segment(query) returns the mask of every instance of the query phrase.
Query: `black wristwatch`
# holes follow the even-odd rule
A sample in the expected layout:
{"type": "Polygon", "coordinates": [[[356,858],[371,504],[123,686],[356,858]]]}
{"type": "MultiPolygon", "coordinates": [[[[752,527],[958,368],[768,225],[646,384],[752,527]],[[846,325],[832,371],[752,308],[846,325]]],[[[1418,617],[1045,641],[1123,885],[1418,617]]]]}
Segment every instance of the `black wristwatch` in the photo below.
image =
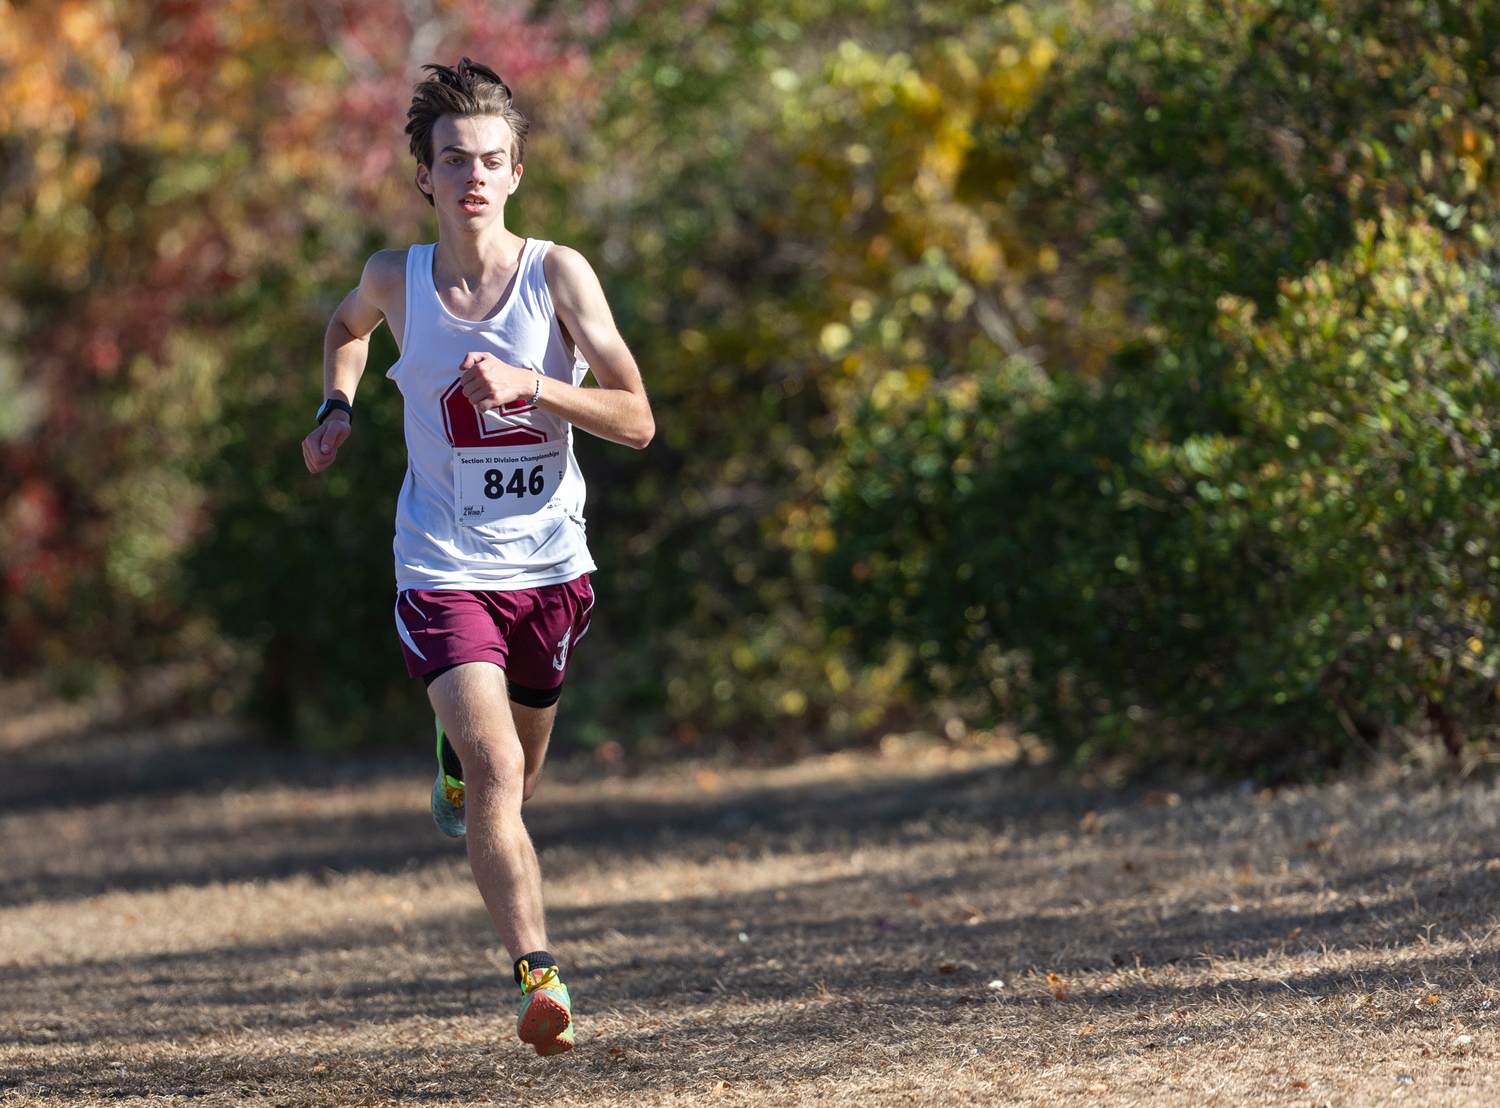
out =
{"type": "Polygon", "coordinates": [[[350,404],[340,399],[334,398],[324,399],[317,412],[316,423],[320,426],[330,413],[334,410],[343,410],[348,416],[352,425],[353,410],[350,404]]]}

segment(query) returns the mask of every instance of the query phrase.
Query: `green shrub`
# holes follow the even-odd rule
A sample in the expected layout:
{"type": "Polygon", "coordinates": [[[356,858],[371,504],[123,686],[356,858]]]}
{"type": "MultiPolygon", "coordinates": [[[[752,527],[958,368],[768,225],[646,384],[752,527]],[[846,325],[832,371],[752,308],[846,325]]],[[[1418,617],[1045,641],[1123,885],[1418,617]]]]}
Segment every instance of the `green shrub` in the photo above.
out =
{"type": "Polygon", "coordinates": [[[1436,230],[1391,216],[1380,233],[1365,222],[1347,256],[1284,285],[1276,317],[1257,327],[1252,302],[1225,298],[1217,333],[1232,361],[1223,392],[1239,434],[1143,435],[1143,412],[1114,391],[1098,396],[1048,381],[1018,359],[951,380],[928,393],[869,404],[844,435],[844,466],[828,493],[840,546],[826,566],[835,609],[864,642],[901,640],[919,660],[920,688],[978,723],[1010,718],[1044,728],[1079,757],[1173,758],[1224,767],[1257,764],[1267,772],[1337,759],[1384,728],[1422,717],[1474,736],[1495,725],[1495,531],[1500,511],[1500,450],[1491,440],[1500,391],[1500,353],[1493,308],[1496,276],[1488,262],[1459,259],[1436,230]]]}

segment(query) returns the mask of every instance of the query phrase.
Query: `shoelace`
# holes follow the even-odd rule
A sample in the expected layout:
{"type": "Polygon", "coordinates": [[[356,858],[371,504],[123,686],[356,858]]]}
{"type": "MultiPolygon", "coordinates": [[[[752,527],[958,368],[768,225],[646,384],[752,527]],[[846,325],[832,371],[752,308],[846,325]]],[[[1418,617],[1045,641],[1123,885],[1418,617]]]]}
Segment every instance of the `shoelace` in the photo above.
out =
{"type": "Polygon", "coordinates": [[[462,782],[457,782],[445,774],[443,778],[443,793],[448,802],[456,808],[464,808],[464,786],[462,782]]]}
{"type": "Polygon", "coordinates": [[[522,987],[524,996],[529,996],[537,990],[562,986],[556,968],[557,967],[543,967],[540,978],[534,978],[533,973],[528,971],[525,982],[522,987]]]}

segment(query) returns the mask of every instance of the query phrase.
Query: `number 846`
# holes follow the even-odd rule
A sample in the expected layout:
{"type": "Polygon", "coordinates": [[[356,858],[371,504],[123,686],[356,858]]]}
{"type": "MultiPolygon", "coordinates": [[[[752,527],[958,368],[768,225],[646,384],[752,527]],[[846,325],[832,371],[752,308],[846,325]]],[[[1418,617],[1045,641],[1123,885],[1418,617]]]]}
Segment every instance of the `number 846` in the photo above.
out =
{"type": "Polygon", "coordinates": [[[483,492],[488,499],[498,499],[508,493],[513,494],[519,498],[523,497],[529,492],[532,496],[540,495],[544,488],[543,466],[539,465],[532,469],[528,477],[523,477],[523,468],[515,468],[507,484],[503,470],[491,469],[485,473],[486,484],[483,492]]]}

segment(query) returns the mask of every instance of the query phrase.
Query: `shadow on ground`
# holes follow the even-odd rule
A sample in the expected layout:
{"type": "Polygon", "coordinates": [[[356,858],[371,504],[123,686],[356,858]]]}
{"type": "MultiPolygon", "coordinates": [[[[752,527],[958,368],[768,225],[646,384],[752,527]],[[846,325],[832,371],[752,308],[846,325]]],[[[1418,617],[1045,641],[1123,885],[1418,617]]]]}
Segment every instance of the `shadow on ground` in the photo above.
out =
{"type": "Polygon", "coordinates": [[[1250,1042],[1275,1020],[1357,1021],[1361,1034],[1400,1037],[1476,1016],[1500,965],[1492,935],[1500,876],[1500,831],[1483,787],[1289,792],[1276,800],[1226,793],[1148,803],[1140,791],[1091,792],[1065,787],[1046,771],[995,768],[811,774],[783,788],[737,773],[710,788],[679,772],[624,791],[604,787],[595,772],[564,767],[527,813],[550,880],[571,891],[548,915],[585,1034],[567,1064],[537,1062],[506,1041],[516,993],[487,917],[471,900],[407,917],[358,910],[462,877],[462,846],[439,837],[424,811],[428,766],[420,758],[331,759],[265,752],[242,736],[187,737],[112,747],[105,739],[22,754],[9,777],[0,860],[0,913],[67,913],[83,899],[113,891],[108,911],[163,888],[197,911],[237,912],[246,901],[214,882],[316,878],[291,887],[307,900],[343,906],[316,928],[291,924],[246,938],[122,954],[103,935],[89,953],[6,965],[0,985],[0,1039],[7,1085],[74,1097],[326,1094],[326,1098],[452,1099],[496,1093],[500,1071],[574,1095],[602,1086],[671,1092],[705,1080],[760,1081],[773,1054],[779,1081],[860,1080],[899,1060],[919,1028],[925,1065],[945,1058],[949,1073],[983,1065],[1091,1065],[1209,1042],[1250,1042]],[[65,768],[70,792],[43,789],[65,768]]]}

